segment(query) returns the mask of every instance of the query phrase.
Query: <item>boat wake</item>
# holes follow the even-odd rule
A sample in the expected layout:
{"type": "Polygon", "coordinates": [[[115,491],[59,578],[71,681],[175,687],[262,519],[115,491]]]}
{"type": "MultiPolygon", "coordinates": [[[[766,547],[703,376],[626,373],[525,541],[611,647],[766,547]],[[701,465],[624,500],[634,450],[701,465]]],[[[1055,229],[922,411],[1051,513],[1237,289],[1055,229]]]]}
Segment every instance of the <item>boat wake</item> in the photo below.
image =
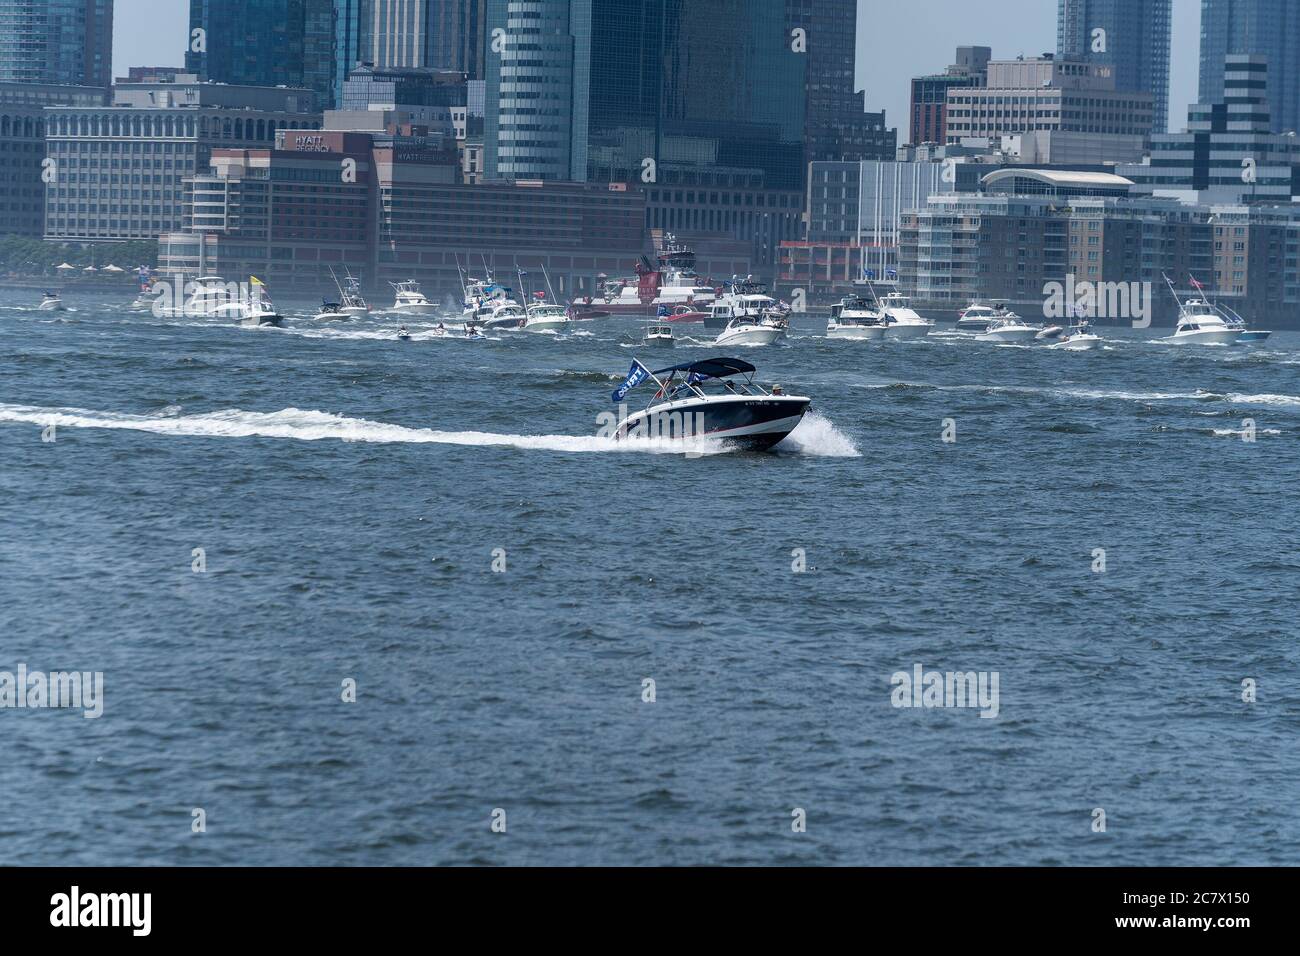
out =
{"type": "MultiPolygon", "coordinates": [[[[261,438],[389,444],[396,443],[498,447],[570,453],[628,453],[706,456],[731,453],[726,443],[704,439],[689,441],[650,438],[619,440],[591,435],[525,435],[413,428],[311,410],[288,408],[269,413],[233,409],[184,416],[176,406],[145,415],[116,413],[93,410],[0,404],[0,422],[27,423],[41,427],[127,430],[186,437],[223,438],[261,438]]],[[[782,451],[810,457],[853,457],[859,455],[851,441],[826,420],[810,414],[782,446],[782,451]]]]}

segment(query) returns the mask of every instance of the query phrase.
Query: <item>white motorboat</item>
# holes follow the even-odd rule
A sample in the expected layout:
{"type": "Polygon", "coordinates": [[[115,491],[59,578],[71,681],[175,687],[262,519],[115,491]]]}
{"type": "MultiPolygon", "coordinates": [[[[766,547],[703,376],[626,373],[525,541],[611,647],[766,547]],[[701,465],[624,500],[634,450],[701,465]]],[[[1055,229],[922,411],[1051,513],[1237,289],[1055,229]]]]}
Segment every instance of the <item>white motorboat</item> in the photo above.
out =
{"type": "Polygon", "coordinates": [[[239,287],[218,276],[201,276],[189,283],[184,283],[181,288],[189,292],[181,305],[174,304],[177,300],[165,292],[155,300],[154,310],[156,315],[167,318],[242,318],[239,287]],[[169,299],[173,304],[163,305],[169,299]]]}
{"type": "Polygon", "coordinates": [[[42,300],[38,306],[38,310],[49,311],[66,311],[59,294],[51,292],[44,292],[42,298],[42,300]]]}
{"type": "MultiPolygon", "coordinates": [[[[719,346],[730,345],[765,346],[772,344],[782,337],[784,330],[759,318],[743,315],[731,317],[716,339],[715,344],[719,346]]],[[[720,306],[714,305],[715,316],[719,309],[729,309],[729,306],[720,306]]]]}
{"type": "Polygon", "coordinates": [[[1199,298],[1193,298],[1180,305],[1178,322],[1173,336],[1166,340],[1175,344],[1224,345],[1237,344],[1244,329],[1230,323],[1208,302],[1199,298]]]}
{"type": "Polygon", "coordinates": [[[430,302],[420,289],[420,284],[412,279],[397,283],[390,283],[395,293],[395,300],[392,311],[404,314],[419,315],[436,315],[439,311],[438,306],[430,302]]]}
{"type": "Polygon", "coordinates": [[[876,308],[863,296],[846,296],[841,302],[833,306],[827,328],[827,337],[852,340],[879,341],[885,337],[886,327],[885,319],[880,310],[876,308]]]}
{"type": "Polygon", "coordinates": [[[887,339],[906,340],[914,340],[928,336],[933,329],[934,323],[925,319],[912,309],[910,300],[900,292],[890,292],[878,301],[885,321],[887,339]]]}
{"type": "Polygon", "coordinates": [[[615,439],[715,439],[745,450],[767,451],[788,436],[802,420],[811,403],[809,398],[785,395],[778,385],[767,391],[753,383],[756,367],[736,358],[716,358],[654,371],[635,360],[626,380],[613,394],[613,401],[620,406],[634,387],[651,380],[658,388],[646,409],[626,416],[615,428],[615,439]]]}
{"type": "Polygon", "coordinates": [[[1050,325],[1037,332],[1035,339],[1041,341],[1057,340],[1067,332],[1067,327],[1060,325],[1050,325]]]}
{"type": "Polygon", "coordinates": [[[990,323],[1009,314],[1004,303],[996,302],[987,305],[974,301],[960,313],[956,325],[957,330],[977,333],[986,331],[990,323]]]}
{"type": "Polygon", "coordinates": [[[643,340],[643,344],[649,347],[675,347],[675,338],[671,325],[661,324],[648,324],[643,340]]]}
{"type": "Polygon", "coordinates": [[[1002,343],[1027,344],[1034,341],[1040,329],[1027,324],[1019,317],[1009,312],[1005,317],[999,318],[992,321],[984,332],[980,333],[975,337],[979,341],[1002,343]]]}
{"type": "Polygon", "coordinates": [[[561,332],[568,328],[571,320],[565,308],[559,305],[540,302],[527,306],[526,315],[523,327],[525,331],[552,331],[561,332]]]}
{"type": "Polygon", "coordinates": [[[331,266],[330,271],[339,293],[339,308],[345,317],[357,318],[369,316],[371,311],[367,302],[361,294],[359,279],[347,272],[345,276],[345,283],[340,281],[331,266]]]}
{"type": "Polygon", "coordinates": [[[237,303],[240,324],[245,327],[280,326],[283,318],[276,312],[267,292],[265,284],[255,277],[250,277],[249,293],[237,303]]]}
{"type": "Polygon", "coordinates": [[[1104,343],[1102,338],[1093,332],[1090,323],[1084,321],[1076,325],[1072,325],[1061,334],[1058,340],[1049,346],[1048,348],[1077,351],[1083,351],[1100,349],[1104,343]]]}
{"type": "Polygon", "coordinates": [[[352,318],[350,314],[344,311],[343,307],[340,303],[332,302],[323,302],[321,308],[313,318],[316,321],[333,321],[348,320],[352,318]]]}
{"type": "Polygon", "coordinates": [[[399,327],[397,334],[398,341],[411,342],[411,335],[405,324],[399,327]]]}

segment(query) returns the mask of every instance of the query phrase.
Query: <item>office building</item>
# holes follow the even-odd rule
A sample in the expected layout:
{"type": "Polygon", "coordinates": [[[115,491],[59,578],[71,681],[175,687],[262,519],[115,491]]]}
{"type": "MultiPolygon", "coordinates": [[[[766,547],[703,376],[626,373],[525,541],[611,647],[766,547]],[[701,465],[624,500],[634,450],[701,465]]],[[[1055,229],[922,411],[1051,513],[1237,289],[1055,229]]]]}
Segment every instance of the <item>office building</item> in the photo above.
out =
{"type": "Polygon", "coordinates": [[[1187,132],[1153,137],[1148,162],[1120,167],[1119,172],[1134,181],[1139,192],[1203,203],[1284,203],[1300,196],[1300,143],[1295,136],[1272,132],[1274,125],[1266,91],[1271,90],[1269,62],[1263,56],[1233,55],[1225,58],[1224,87],[1211,101],[1189,107],[1187,132]]]}
{"type": "Polygon", "coordinates": [[[45,108],[53,106],[103,107],[107,96],[106,90],[92,87],[47,85],[32,83],[0,83],[0,235],[17,235],[40,239],[44,232],[44,220],[46,179],[58,175],[58,168],[46,166],[45,108]]]}
{"type": "Polygon", "coordinates": [[[1165,133],[1168,125],[1172,0],[1058,0],[1058,23],[1057,56],[1062,59],[1107,66],[1113,70],[1117,91],[1151,94],[1153,102],[1151,133],[1165,133]]]}
{"type": "Polygon", "coordinates": [[[107,88],[111,83],[113,0],[0,0],[0,83],[22,82],[49,85],[77,85],[107,88]]]}
{"type": "Polygon", "coordinates": [[[312,91],[277,88],[247,88],[197,82],[197,77],[181,75],[176,83],[118,84],[110,106],[53,106],[45,111],[46,153],[56,164],[59,176],[46,189],[45,239],[68,241],[116,241],[153,238],[181,226],[184,181],[207,167],[214,148],[252,148],[273,143],[278,129],[319,129],[321,117],[307,111],[314,98],[312,91]]]}
{"type": "Polygon", "coordinates": [[[989,62],[987,84],[984,88],[954,89],[948,92],[947,119],[948,143],[959,144],[966,137],[996,138],[1020,133],[1057,130],[1102,136],[1149,137],[1154,105],[1152,94],[1116,91],[1112,67],[1058,59],[1050,55],[1039,58],[989,62]]]}
{"type": "Polygon", "coordinates": [[[911,86],[910,131],[909,144],[916,146],[930,143],[947,144],[947,103],[949,90],[985,86],[987,81],[987,68],[992,56],[991,47],[969,46],[957,48],[955,61],[944,73],[913,78],[911,86]]]}
{"type": "Polygon", "coordinates": [[[1291,0],[1202,0],[1201,44],[1200,48],[1199,101],[1205,104],[1214,103],[1224,89],[1226,58],[1230,55],[1249,55],[1263,58],[1268,66],[1267,98],[1272,107],[1271,130],[1278,133],[1300,131],[1300,5],[1291,0]]]}

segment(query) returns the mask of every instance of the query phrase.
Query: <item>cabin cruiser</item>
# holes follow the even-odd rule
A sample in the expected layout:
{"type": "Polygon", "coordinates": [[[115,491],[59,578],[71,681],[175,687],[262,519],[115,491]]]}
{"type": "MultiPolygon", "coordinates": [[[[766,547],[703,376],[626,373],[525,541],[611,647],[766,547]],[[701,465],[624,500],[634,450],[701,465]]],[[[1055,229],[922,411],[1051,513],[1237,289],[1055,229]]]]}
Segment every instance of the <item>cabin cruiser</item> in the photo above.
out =
{"type": "Polygon", "coordinates": [[[912,340],[928,336],[935,324],[923,318],[911,308],[910,300],[900,292],[891,292],[878,301],[885,321],[887,338],[901,340],[912,340]]]}
{"type": "Polygon", "coordinates": [[[1011,315],[1004,302],[995,301],[991,304],[987,305],[975,301],[960,313],[956,325],[957,331],[980,332],[986,331],[990,323],[998,319],[1007,317],[1011,315]]]}
{"type": "Polygon", "coordinates": [[[420,289],[419,283],[414,280],[408,280],[398,283],[390,283],[395,293],[395,301],[392,311],[405,314],[422,315],[433,315],[439,312],[438,306],[430,302],[420,289]]]}
{"type": "Polygon", "coordinates": [[[522,328],[527,331],[565,331],[571,322],[565,307],[551,303],[538,302],[526,307],[526,317],[522,328]]]}
{"type": "Polygon", "coordinates": [[[1103,344],[1103,339],[1092,331],[1091,324],[1085,320],[1067,328],[1049,348],[1058,349],[1080,351],[1100,349],[1103,344]]]}
{"type": "Polygon", "coordinates": [[[658,389],[644,410],[626,416],[617,426],[614,438],[684,439],[703,438],[720,440],[747,450],[766,451],[780,442],[798,426],[811,403],[807,397],[785,395],[778,385],[767,391],[752,382],[756,369],[753,365],[735,358],[714,358],[655,371],[634,360],[627,379],[613,394],[613,401],[621,405],[635,387],[650,380],[658,389]]]}
{"type": "Polygon", "coordinates": [[[51,311],[66,311],[59,294],[51,292],[44,292],[38,310],[51,311]]]}
{"type": "Polygon", "coordinates": [[[884,315],[869,303],[867,299],[861,296],[847,296],[838,304],[832,306],[831,315],[827,327],[827,338],[877,341],[884,338],[886,330],[884,315]]]}
{"type": "Polygon", "coordinates": [[[650,347],[675,347],[675,338],[671,325],[656,323],[648,324],[643,340],[643,345],[650,347]]]}
{"type": "Polygon", "coordinates": [[[788,328],[788,322],[784,325],[747,309],[739,308],[725,301],[721,304],[715,304],[712,309],[712,317],[715,324],[719,322],[724,323],[715,341],[715,345],[748,345],[763,346],[771,344],[784,336],[788,328]]]}
{"type": "Polygon", "coordinates": [[[523,305],[514,300],[509,288],[499,285],[489,276],[486,280],[469,279],[465,284],[463,318],[467,324],[473,324],[489,329],[523,329],[527,319],[527,313],[523,305]]]}
{"type": "Polygon", "coordinates": [[[1027,324],[1018,316],[1010,312],[1004,317],[993,320],[984,331],[976,336],[977,341],[1024,344],[1034,341],[1040,329],[1027,324]]]}
{"type": "Polygon", "coordinates": [[[240,316],[238,287],[217,276],[200,276],[191,283],[186,283],[181,287],[188,290],[188,296],[180,306],[174,305],[163,306],[164,296],[160,296],[155,302],[155,315],[167,318],[191,317],[196,318],[231,318],[240,316]]]}
{"type": "Polygon", "coordinates": [[[1192,298],[1180,304],[1178,321],[1173,336],[1165,341],[1177,344],[1202,344],[1227,345],[1236,344],[1241,338],[1243,328],[1231,323],[1213,306],[1202,298],[1192,298]]]}
{"type": "Polygon", "coordinates": [[[706,331],[720,333],[733,317],[748,317],[756,319],[785,319],[783,330],[788,328],[788,309],[766,294],[766,286],[746,278],[743,282],[730,282],[724,294],[713,303],[704,322],[706,331]]]}

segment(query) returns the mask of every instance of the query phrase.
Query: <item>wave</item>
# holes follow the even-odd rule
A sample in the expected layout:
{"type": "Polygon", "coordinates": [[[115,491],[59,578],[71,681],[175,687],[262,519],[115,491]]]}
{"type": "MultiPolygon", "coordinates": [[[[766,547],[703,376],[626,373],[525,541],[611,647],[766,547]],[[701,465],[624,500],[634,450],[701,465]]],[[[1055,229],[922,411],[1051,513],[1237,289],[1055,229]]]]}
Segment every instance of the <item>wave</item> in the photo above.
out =
{"type": "MultiPolygon", "coordinates": [[[[725,443],[704,438],[691,440],[636,438],[621,441],[593,435],[529,435],[414,428],[350,417],[317,410],[290,408],[268,413],[231,409],[201,414],[183,415],[173,406],[147,415],[117,413],[93,410],[0,404],[0,422],[27,423],[42,427],[128,430],[186,437],[223,438],[269,438],[308,441],[431,444],[510,448],[573,453],[628,453],[714,455],[731,451],[725,443]]],[[[782,445],[781,450],[812,457],[853,457],[859,454],[851,441],[821,416],[810,415],[782,445]]]]}

